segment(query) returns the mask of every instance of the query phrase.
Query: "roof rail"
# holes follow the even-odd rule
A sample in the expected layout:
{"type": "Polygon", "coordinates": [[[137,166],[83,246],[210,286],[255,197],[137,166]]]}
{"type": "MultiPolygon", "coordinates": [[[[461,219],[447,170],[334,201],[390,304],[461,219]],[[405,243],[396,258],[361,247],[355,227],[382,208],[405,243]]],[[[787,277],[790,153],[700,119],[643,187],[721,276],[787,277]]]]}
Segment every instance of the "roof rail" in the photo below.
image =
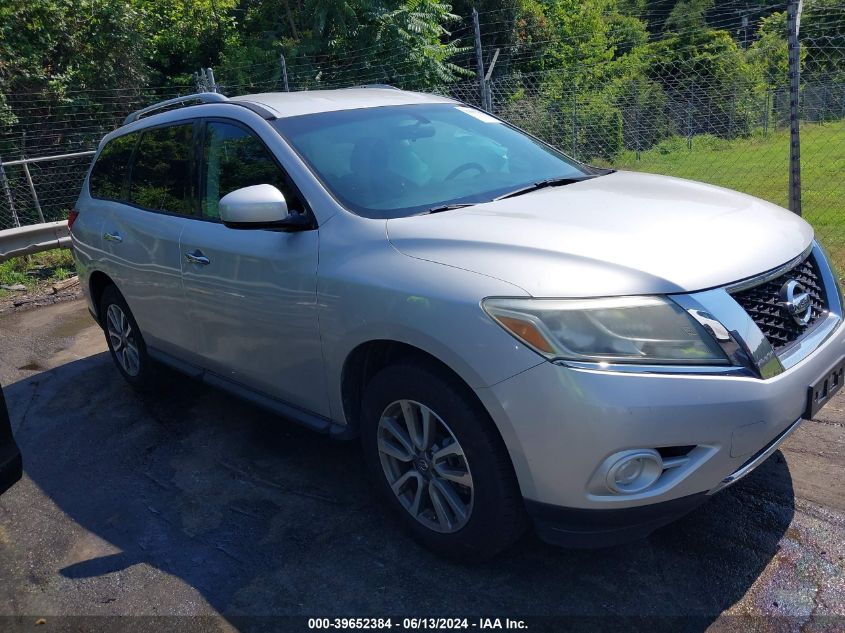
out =
{"type": "Polygon", "coordinates": [[[230,101],[227,97],[219,93],[209,92],[202,92],[183,96],[163,101],[136,111],[127,116],[123,123],[123,126],[133,122],[150,113],[170,106],[193,101],[198,101],[202,103],[216,103],[230,101]]]}
{"type": "Polygon", "coordinates": [[[382,89],[387,89],[400,90],[402,89],[389,84],[377,83],[367,84],[351,86],[346,87],[345,89],[367,89],[371,88],[382,89]]]}

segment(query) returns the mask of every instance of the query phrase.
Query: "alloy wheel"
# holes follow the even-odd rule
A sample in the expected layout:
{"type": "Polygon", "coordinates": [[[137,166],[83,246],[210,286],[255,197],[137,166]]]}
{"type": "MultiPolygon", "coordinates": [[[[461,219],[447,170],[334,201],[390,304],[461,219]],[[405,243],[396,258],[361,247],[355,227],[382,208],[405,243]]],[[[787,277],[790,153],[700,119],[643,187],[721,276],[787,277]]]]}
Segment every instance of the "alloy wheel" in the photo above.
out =
{"type": "Polygon", "coordinates": [[[464,527],[471,517],[474,495],[473,480],[464,450],[451,430],[441,417],[425,405],[412,400],[398,400],[387,406],[379,420],[377,436],[379,455],[384,474],[393,492],[404,508],[418,521],[430,529],[442,533],[453,533],[464,527]]]}
{"type": "Polygon", "coordinates": [[[110,303],[107,310],[107,333],[115,356],[122,369],[130,376],[136,377],[140,371],[140,360],[137,337],[129,320],[119,305],[110,303]]]}

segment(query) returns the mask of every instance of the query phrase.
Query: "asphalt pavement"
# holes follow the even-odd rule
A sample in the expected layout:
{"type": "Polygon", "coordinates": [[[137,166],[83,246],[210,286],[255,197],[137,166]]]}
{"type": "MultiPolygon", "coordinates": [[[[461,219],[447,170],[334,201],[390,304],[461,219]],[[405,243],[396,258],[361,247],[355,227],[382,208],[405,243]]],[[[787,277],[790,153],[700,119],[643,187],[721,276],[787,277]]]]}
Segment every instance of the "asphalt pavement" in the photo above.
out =
{"type": "Polygon", "coordinates": [[[305,620],[284,620],[281,616],[358,617],[526,617],[534,630],[563,630],[576,623],[589,630],[669,627],[673,630],[845,630],[845,395],[836,396],[815,421],[807,422],[760,469],[681,520],[630,546],[593,551],[563,550],[543,544],[531,535],[493,562],[467,567],[437,558],[412,542],[382,507],[364,474],[358,443],[337,443],[165,369],[162,391],[144,397],[132,391],[113,366],[100,331],[79,299],[0,316],[0,376],[24,458],[25,478],[0,499],[0,629],[47,630],[99,623],[117,631],[133,622],[139,630],[159,630],[167,625],[194,630],[270,629],[305,620]],[[129,620],[108,619],[120,615],[139,616],[129,620]]]}

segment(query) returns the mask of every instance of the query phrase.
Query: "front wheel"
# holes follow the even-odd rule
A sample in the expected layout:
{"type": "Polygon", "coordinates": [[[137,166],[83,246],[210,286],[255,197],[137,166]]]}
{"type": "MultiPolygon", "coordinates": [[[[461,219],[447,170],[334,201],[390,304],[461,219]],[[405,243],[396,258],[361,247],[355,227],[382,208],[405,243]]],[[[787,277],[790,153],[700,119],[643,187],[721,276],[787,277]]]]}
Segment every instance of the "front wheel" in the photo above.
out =
{"type": "Polygon", "coordinates": [[[465,386],[435,366],[402,364],[384,368],[367,385],[363,399],[362,440],[369,469],[383,495],[413,535],[428,548],[450,557],[473,561],[488,559],[517,540],[526,526],[523,503],[507,451],[489,416],[465,386]]]}
{"type": "Polygon", "coordinates": [[[111,356],[115,364],[126,381],[136,389],[146,390],[154,386],[152,360],[148,356],[144,342],[137,324],[124,298],[115,286],[111,285],[104,290],[100,303],[100,316],[111,356]]]}

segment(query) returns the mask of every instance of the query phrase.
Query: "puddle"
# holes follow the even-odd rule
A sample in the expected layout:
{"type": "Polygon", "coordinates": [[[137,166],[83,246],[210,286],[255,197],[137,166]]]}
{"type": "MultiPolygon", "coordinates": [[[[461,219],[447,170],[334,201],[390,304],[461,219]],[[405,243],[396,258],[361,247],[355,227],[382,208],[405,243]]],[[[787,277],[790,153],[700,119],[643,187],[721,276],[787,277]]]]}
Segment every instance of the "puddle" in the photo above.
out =
{"type": "Polygon", "coordinates": [[[0,314],[0,329],[7,329],[13,332],[41,332],[48,336],[54,336],[58,338],[71,338],[95,322],[88,313],[83,299],[75,299],[36,307],[18,312],[11,312],[0,314]]]}
{"type": "Polygon", "coordinates": [[[63,317],[52,332],[52,335],[57,338],[68,338],[73,337],[78,334],[83,330],[90,327],[96,322],[86,310],[78,314],[70,315],[63,317]]]}

